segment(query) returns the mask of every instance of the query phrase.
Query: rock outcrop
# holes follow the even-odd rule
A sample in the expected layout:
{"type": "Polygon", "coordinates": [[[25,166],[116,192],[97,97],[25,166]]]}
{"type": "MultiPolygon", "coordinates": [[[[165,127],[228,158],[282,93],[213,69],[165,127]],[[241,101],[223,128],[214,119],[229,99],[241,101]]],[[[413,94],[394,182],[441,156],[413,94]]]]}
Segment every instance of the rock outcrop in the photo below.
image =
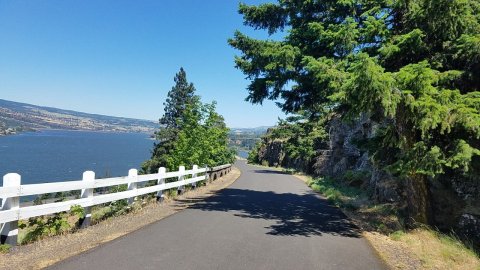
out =
{"type": "MultiPolygon", "coordinates": [[[[364,185],[372,192],[372,197],[379,202],[397,203],[401,205],[405,203],[404,182],[372,164],[371,160],[367,152],[359,148],[355,143],[373,137],[379,124],[373,122],[367,118],[363,118],[355,122],[348,124],[336,119],[332,120],[330,124],[330,149],[319,150],[314,167],[314,172],[321,175],[340,176],[348,171],[370,171],[370,177],[364,185]]],[[[467,179],[460,175],[452,175],[447,174],[429,180],[430,198],[432,225],[444,231],[454,230],[460,236],[480,246],[480,176],[476,179],[467,179]]]]}
{"type": "Polygon", "coordinates": [[[282,166],[284,165],[283,161],[285,157],[285,153],[283,149],[283,142],[280,140],[273,140],[271,141],[265,140],[259,149],[258,154],[258,158],[260,163],[265,165],[277,167],[278,166],[282,166]]]}
{"type": "Polygon", "coordinates": [[[372,197],[380,202],[401,202],[401,189],[400,182],[385,171],[374,166],[371,161],[368,152],[357,147],[357,143],[373,137],[378,125],[365,117],[351,123],[345,123],[338,118],[334,119],[330,122],[329,137],[329,149],[320,150],[313,168],[316,175],[320,175],[337,177],[341,177],[347,172],[369,172],[367,179],[364,180],[363,186],[372,191],[372,197]]]}
{"type": "MultiPolygon", "coordinates": [[[[264,137],[260,147],[258,151],[258,162],[261,164],[275,167],[280,166],[288,168],[293,168],[297,170],[312,173],[312,166],[311,161],[305,160],[301,158],[296,158],[289,156],[286,152],[284,148],[284,141],[279,139],[272,139],[268,137],[264,137]]],[[[267,135],[269,132],[267,130],[267,135]]]]}

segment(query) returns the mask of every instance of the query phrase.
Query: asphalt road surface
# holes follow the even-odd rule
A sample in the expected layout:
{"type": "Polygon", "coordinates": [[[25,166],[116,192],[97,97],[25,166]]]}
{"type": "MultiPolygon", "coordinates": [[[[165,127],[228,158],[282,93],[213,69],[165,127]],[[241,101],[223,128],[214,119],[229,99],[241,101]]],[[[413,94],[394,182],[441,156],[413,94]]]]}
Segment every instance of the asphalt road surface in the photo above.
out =
{"type": "Polygon", "coordinates": [[[241,177],[231,186],[192,207],[139,230],[55,265],[50,269],[119,269],[203,269],[207,270],[248,269],[296,270],[304,269],[386,269],[365,239],[361,238],[360,234],[356,227],[350,223],[342,213],[314,193],[301,181],[292,176],[276,171],[248,165],[243,161],[239,161],[235,164],[242,172],[241,177]]]}

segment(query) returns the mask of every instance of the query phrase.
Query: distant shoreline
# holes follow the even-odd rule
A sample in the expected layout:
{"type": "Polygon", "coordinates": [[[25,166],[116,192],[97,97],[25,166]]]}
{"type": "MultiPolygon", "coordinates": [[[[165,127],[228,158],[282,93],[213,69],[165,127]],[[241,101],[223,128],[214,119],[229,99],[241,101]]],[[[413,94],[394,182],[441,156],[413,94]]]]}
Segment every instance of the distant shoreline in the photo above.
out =
{"type": "Polygon", "coordinates": [[[0,137],[4,137],[11,136],[19,135],[27,133],[35,133],[47,131],[58,131],[77,132],[84,132],[105,133],[131,133],[144,134],[150,137],[154,135],[153,133],[144,132],[140,131],[132,131],[112,130],[99,130],[79,129],[60,129],[44,128],[40,128],[38,129],[34,129],[15,131],[15,133],[4,134],[0,134],[0,137]]]}

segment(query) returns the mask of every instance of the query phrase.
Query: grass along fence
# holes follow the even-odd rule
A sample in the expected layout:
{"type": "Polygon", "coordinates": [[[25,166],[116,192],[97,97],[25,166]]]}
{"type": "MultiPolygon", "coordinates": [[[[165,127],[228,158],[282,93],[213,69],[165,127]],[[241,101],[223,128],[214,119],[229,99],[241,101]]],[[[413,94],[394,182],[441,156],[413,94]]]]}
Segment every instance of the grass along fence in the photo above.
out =
{"type": "Polygon", "coordinates": [[[155,174],[139,175],[136,169],[129,170],[128,176],[100,179],[95,179],[94,171],[84,171],[83,180],[22,185],[20,175],[15,173],[6,174],[3,178],[3,184],[0,188],[0,197],[2,201],[0,212],[1,244],[16,245],[18,236],[18,222],[29,218],[54,214],[68,211],[74,206],[83,207],[84,213],[80,226],[82,228],[90,225],[91,215],[91,206],[127,199],[129,204],[133,204],[135,197],[155,193],[158,201],[163,200],[165,190],[176,188],[180,194],[188,184],[195,188],[199,180],[207,183],[209,179],[215,180],[231,171],[231,163],[211,168],[199,168],[195,164],[191,170],[185,170],[185,166],[180,166],[178,171],[166,172],[165,168],[159,168],[159,172],[155,174]],[[81,190],[80,198],[70,200],[23,207],[20,206],[20,197],[25,196],[39,195],[60,192],[76,191],[81,190]],[[94,193],[95,189],[119,186],[120,185],[127,185],[127,191],[103,194],[94,193]],[[139,183],[145,183],[150,181],[157,181],[150,185],[139,186],[139,183]]]}

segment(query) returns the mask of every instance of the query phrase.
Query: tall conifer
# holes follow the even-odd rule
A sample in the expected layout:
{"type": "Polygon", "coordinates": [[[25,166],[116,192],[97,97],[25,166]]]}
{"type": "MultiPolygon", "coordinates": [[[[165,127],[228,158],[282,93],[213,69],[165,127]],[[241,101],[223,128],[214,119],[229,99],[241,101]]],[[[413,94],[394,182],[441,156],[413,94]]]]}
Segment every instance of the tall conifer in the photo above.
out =
{"type": "Polygon", "coordinates": [[[195,93],[195,88],[193,84],[188,82],[185,70],[180,67],[180,71],[175,75],[174,80],[175,84],[168,93],[168,97],[164,103],[164,114],[159,120],[160,128],[155,134],[157,142],[154,145],[151,159],[145,162],[142,166],[143,171],[147,173],[153,173],[157,172],[158,168],[167,166],[167,158],[171,155],[180,132],[182,128],[180,125],[184,122],[183,119],[188,107],[198,100],[200,99],[195,93]]]}

